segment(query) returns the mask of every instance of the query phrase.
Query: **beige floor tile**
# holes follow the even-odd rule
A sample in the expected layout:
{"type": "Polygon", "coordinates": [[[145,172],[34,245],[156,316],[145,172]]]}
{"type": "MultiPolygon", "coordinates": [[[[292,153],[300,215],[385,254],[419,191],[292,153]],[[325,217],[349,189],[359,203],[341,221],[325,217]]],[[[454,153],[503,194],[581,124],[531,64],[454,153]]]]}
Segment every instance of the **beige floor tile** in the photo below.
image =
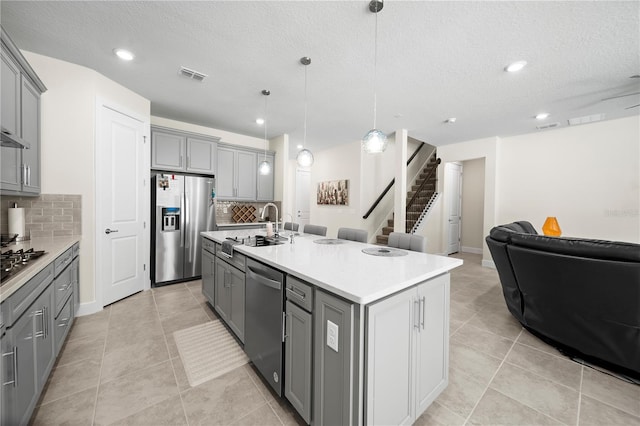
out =
{"type": "Polygon", "coordinates": [[[454,370],[459,371],[472,378],[477,382],[486,386],[497,371],[502,361],[501,359],[495,358],[475,350],[471,347],[457,342],[450,342],[450,348],[449,365],[451,374],[454,370]]]}
{"type": "Polygon", "coordinates": [[[525,329],[524,328],[522,333],[519,337],[517,341],[519,343],[542,351],[553,355],[562,356],[562,354],[554,347],[546,343],[525,329]]]}
{"type": "Polygon", "coordinates": [[[184,289],[186,288],[186,284],[184,282],[180,283],[172,284],[168,285],[164,285],[159,287],[154,287],[151,291],[154,296],[160,295],[172,292],[185,290],[184,289]]]}
{"type": "Polygon", "coordinates": [[[252,411],[265,404],[266,401],[242,368],[238,368],[217,378],[184,392],[182,397],[189,425],[224,425],[229,424],[252,412],[252,411]]]}
{"type": "Polygon", "coordinates": [[[458,370],[449,369],[449,384],[436,400],[436,402],[458,415],[465,418],[471,413],[476,403],[480,398],[486,388],[486,384],[479,383],[471,377],[458,370]]]}
{"type": "Polygon", "coordinates": [[[245,416],[230,424],[232,425],[243,426],[282,426],[283,424],[273,410],[269,404],[265,402],[262,406],[251,412],[245,416]]]}
{"type": "Polygon", "coordinates": [[[452,411],[441,405],[437,402],[433,402],[421,416],[414,422],[414,426],[461,426],[465,424],[465,419],[452,411]]]}
{"type": "Polygon", "coordinates": [[[32,426],[49,426],[54,424],[71,426],[74,425],[81,426],[90,425],[93,420],[97,388],[96,386],[64,397],[38,407],[32,417],[32,426]]]}
{"type": "Polygon", "coordinates": [[[179,392],[181,393],[187,390],[191,389],[181,358],[179,357],[172,358],[171,361],[173,367],[176,380],[179,392]]]}
{"type": "Polygon", "coordinates": [[[180,396],[175,396],[149,407],[123,419],[111,424],[113,426],[178,426],[187,425],[186,419],[180,396]]]}
{"type": "Polygon", "coordinates": [[[265,381],[253,364],[250,362],[241,367],[247,375],[258,389],[259,391],[267,401],[272,401],[280,398],[276,394],[272,389],[271,386],[265,381]]]}
{"type": "Polygon", "coordinates": [[[565,386],[558,384],[521,368],[505,363],[500,369],[489,387],[542,413],[566,424],[575,424],[577,419],[579,393],[565,386]]]}
{"type": "Polygon", "coordinates": [[[154,295],[157,308],[159,314],[162,319],[194,308],[199,307],[199,302],[187,288],[184,285],[181,290],[158,294],[154,295]]]}
{"type": "Polygon", "coordinates": [[[162,340],[164,332],[160,321],[157,317],[142,321],[133,323],[128,327],[115,328],[110,325],[107,336],[105,348],[105,353],[109,353],[118,350],[129,347],[131,345],[143,342],[158,341],[162,340]]]}
{"type": "Polygon", "coordinates": [[[514,340],[508,339],[482,329],[473,326],[473,321],[467,323],[456,331],[451,338],[451,342],[455,342],[462,343],[476,350],[499,359],[503,359],[514,344],[514,340]]]}
{"type": "Polygon", "coordinates": [[[178,312],[162,318],[161,322],[167,343],[170,356],[172,358],[179,356],[173,335],[173,332],[191,327],[211,321],[210,317],[206,314],[204,310],[196,304],[197,307],[183,312],[178,312]]]}
{"type": "Polygon", "coordinates": [[[92,360],[98,362],[101,360],[104,352],[105,340],[104,338],[92,339],[94,338],[83,338],[66,342],[61,351],[58,357],[56,366],[59,367],[68,364],[84,360],[92,360]]]}
{"type": "Polygon", "coordinates": [[[200,305],[210,319],[212,320],[216,320],[221,319],[220,317],[215,311],[214,307],[208,302],[205,302],[200,305]]]}
{"type": "Polygon", "coordinates": [[[633,416],[626,412],[591,398],[585,395],[582,396],[579,423],[580,426],[599,426],[606,425],[610,426],[617,425],[623,425],[627,426],[634,425],[640,425],[640,417],[633,416]]]}
{"type": "Polygon", "coordinates": [[[462,322],[467,322],[476,315],[477,311],[465,304],[452,300],[450,303],[450,319],[455,321],[462,322]]]}
{"type": "Polygon", "coordinates": [[[479,312],[471,319],[470,323],[477,327],[509,339],[515,340],[521,332],[522,328],[521,324],[505,309],[493,310],[484,310],[479,312]]]}
{"type": "Polygon", "coordinates": [[[109,328],[112,329],[128,328],[137,324],[156,320],[156,322],[159,318],[153,297],[150,295],[127,303],[125,306],[115,305],[113,306],[112,313],[109,324],[109,328]]]}
{"type": "Polygon", "coordinates": [[[101,374],[101,384],[138,371],[147,367],[155,365],[169,360],[169,355],[167,347],[163,339],[159,337],[154,340],[145,340],[105,353],[101,374]]]}
{"type": "Polygon", "coordinates": [[[613,406],[635,416],[640,416],[640,386],[628,383],[607,374],[585,367],[583,375],[582,392],[584,394],[613,406]]]}
{"type": "Polygon", "coordinates": [[[84,360],[54,368],[50,375],[42,397],[42,405],[67,396],[82,390],[93,388],[98,385],[101,363],[100,361],[92,360],[84,360]]]}
{"type": "Polygon", "coordinates": [[[99,388],[96,408],[95,421],[96,425],[106,425],[125,418],[142,410],[178,395],[178,390],[171,363],[168,361],[106,383],[102,383],[99,388]]]}
{"type": "Polygon", "coordinates": [[[83,338],[91,338],[95,339],[102,338],[106,336],[109,321],[110,309],[106,308],[98,313],[92,315],[75,318],[71,329],[67,338],[67,341],[83,338]]]}
{"type": "Polygon", "coordinates": [[[568,359],[543,352],[521,344],[516,344],[505,361],[532,372],[563,385],[570,387],[578,391],[580,390],[582,371],[582,366],[568,359]]]}
{"type": "Polygon", "coordinates": [[[306,422],[302,418],[291,405],[286,399],[278,398],[279,399],[274,399],[268,402],[269,407],[273,410],[276,415],[283,425],[290,426],[306,426],[306,422]]]}
{"type": "Polygon", "coordinates": [[[535,410],[503,394],[492,389],[488,389],[479,402],[469,419],[469,424],[480,425],[562,425],[562,423],[535,410]]]}

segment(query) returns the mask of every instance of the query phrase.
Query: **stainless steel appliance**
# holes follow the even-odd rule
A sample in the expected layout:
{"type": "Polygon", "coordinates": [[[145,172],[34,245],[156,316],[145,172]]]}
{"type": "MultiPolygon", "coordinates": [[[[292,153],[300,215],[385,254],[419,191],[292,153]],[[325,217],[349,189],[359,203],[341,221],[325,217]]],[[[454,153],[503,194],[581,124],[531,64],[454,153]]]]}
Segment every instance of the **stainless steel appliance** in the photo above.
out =
{"type": "Polygon", "coordinates": [[[283,288],[284,275],[279,271],[248,258],[246,263],[245,320],[245,351],[250,359],[277,394],[282,397],[282,374],[284,331],[283,288]]]}
{"type": "Polygon", "coordinates": [[[47,252],[40,250],[35,250],[31,248],[26,250],[22,249],[16,250],[17,251],[9,250],[4,252],[0,255],[1,263],[1,271],[0,283],[4,283],[9,279],[23,271],[29,267],[31,262],[43,255],[47,252]]]}
{"type": "Polygon", "coordinates": [[[153,208],[152,223],[153,234],[152,243],[152,285],[156,286],[199,278],[201,274],[201,242],[200,231],[216,231],[214,196],[214,178],[175,174],[157,174],[152,179],[152,204],[153,208]]]}

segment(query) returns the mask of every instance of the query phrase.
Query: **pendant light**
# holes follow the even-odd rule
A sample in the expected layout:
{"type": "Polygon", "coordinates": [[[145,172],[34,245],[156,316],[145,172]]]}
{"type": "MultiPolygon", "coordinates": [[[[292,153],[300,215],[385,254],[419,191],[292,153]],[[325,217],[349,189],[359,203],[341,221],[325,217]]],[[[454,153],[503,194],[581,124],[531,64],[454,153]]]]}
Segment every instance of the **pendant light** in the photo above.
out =
{"type": "Polygon", "coordinates": [[[270,91],[265,89],[261,92],[264,96],[265,101],[264,116],[264,157],[263,161],[259,165],[258,170],[261,175],[266,175],[270,174],[271,170],[271,164],[267,160],[266,156],[267,144],[267,98],[270,94],[270,91]]]}
{"type": "Polygon", "coordinates": [[[376,84],[377,58],[377,34],[378,30],[377,13],[383,9],[383,0],[372,0],[369,4],[369,9],[371,12],[376,14],[375,23],[374,52],[374,68],[373,72],[374,76],[373,80],[374,92],[374,105],[373,112],[374,118],[373,123],[373,127],[363,138],[361,144],[364,151],[368,153],[381,153],[386,149],[387,143],[387,138],[385,134],[376,128],[377,103],[376,84]]]}
{"type": "Polygon", "coordinates": [[[305,66],[305,75],[304,116],[304,134],[302,148],[298,153],[296,158],[299,166],[304,167],[309,167],[313,164],[314,160],[313,153],[312,155],[311,151],[305,148],[306,143],[307,125],[307,67],[311,62],[311,58],[307,57],[302,57],[299,62],[305,66]]]}

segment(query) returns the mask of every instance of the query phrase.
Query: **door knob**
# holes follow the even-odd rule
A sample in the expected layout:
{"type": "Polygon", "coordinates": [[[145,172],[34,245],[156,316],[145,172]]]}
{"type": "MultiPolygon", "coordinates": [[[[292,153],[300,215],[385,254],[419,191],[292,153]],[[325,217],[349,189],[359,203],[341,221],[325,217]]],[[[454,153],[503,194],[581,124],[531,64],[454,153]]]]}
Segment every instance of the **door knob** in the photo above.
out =
{"type": "Polygon", "coordinates": [[[105,230],[105,234],[108,234],[118,232],[118,230],[116,229],[113,230],[108,228],[106,229],[105,230]]]}

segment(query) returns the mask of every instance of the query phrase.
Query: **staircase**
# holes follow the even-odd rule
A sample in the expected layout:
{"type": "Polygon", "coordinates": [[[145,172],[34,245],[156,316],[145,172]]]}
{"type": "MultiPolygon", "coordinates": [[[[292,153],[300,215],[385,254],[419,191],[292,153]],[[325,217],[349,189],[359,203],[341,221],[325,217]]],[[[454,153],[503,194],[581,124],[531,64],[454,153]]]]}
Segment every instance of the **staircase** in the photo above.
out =
{"type": "MultiPolygon", "coordinates": [[[[440,161],[436,156],[435,151],[412,186],[410,191],[407,192],[407,199],[408,203],[412,203],[407,207],[406,216],[405,232],[412,233],[416,224],[420,221],[425,211],[430,204],[435,193],[437,178],[436,169],[440,161]],[[419,194],[415,195],[418,190],[419,194]]],[[[377,244],[386,245],[388,242],[388,236],[394,229],[394,219],[390,219],[385,227],[382,228],[382,235],[377,235],[376,240],[377,244]]]]}

